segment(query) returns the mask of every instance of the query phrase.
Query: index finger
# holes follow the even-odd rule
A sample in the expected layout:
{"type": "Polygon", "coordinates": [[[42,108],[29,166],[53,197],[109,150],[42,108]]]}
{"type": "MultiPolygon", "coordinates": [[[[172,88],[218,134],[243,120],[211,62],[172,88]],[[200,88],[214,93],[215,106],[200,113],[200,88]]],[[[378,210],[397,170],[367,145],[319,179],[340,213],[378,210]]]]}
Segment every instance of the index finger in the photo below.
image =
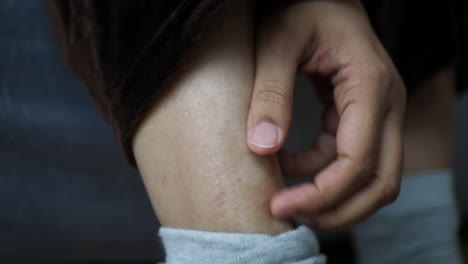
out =
{"type": "Polygon", "coordinates": [[[378,78],[368,78],[367,83],[358,87],[342,86],[336,87],[335,99],[340,120],[337,133],[337,158],[328,166],[317,175],[313,183],[307,183],[281,191],[272,200],[272,213],[279,217],[286,217],[294,212],[313,213],[333,208],[337,206],[345,199],[355,192],[373,176],[374,165],[380,141],[380,130],[386,106],[379,103],[380,96],[377,85],[381,84],[378,78]]]}

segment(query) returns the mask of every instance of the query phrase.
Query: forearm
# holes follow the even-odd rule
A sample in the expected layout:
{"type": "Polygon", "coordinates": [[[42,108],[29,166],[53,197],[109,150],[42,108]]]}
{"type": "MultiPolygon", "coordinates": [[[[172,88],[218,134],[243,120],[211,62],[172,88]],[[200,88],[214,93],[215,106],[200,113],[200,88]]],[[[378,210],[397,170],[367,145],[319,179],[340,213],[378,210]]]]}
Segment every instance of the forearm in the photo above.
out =
{"type": "Polygon", "coordinates": [[[167,86],[166,93],[161,96],[137,132],[134,143],[134,150],[138,165],[153,205],[162,224],[173,227],[212,231],[279,233],[287,230],[291,227],[286,223],[273,219],[269,210],[269,201],[272,194],[281,187],[280,171],[275,156],[259,157],[249,151],[245,137],[247,113],[253,86],[254,71],[252,18],[248,1],[230,4],[209,21],[207,30],[192,52],[192,54],[167,86]]]}

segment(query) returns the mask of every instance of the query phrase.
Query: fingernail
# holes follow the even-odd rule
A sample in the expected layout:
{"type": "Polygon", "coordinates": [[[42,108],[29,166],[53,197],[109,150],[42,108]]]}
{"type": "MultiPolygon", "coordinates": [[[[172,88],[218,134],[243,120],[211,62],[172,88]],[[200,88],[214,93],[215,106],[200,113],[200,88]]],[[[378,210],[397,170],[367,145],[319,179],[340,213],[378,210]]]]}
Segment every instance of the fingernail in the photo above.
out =
{"type": "Polygon", "coordinates": [[[276,125],[266,122],[260,122],[256,127],[251,137],[251,143],[259,147],[264,148],[270,148],[274,147],[279,144],[280,133],[279,129],[276,125]]]}

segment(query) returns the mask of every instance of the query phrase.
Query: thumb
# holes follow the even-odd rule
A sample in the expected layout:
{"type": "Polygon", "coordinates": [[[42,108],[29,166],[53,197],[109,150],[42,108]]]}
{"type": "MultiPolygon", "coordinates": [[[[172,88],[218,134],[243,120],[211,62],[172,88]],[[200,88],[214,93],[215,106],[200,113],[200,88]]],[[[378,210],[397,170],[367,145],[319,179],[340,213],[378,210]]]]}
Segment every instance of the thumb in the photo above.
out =
{"type": "Polygon", "coordinates": [[[291,122],[293,102],[293,93],[295,80],[297,73],[299,57],[301,51],[296,42],[280,30],[275,30],[273,34],[270,30],[268,37],[261,33],[257,43],[257,53],[256,72],[254,88],[248,118],[247,128],[248,144],[250,150],[257,154],[262,155],[274,154],[279,150],[284,143],[291,122]]]}

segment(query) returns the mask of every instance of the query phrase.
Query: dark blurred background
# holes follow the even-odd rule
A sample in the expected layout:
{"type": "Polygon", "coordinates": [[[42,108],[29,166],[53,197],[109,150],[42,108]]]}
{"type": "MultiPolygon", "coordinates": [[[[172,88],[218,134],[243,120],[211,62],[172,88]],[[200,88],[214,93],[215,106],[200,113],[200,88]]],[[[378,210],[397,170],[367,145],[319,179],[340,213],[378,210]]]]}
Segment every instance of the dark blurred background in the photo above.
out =
{"type": "MultiPolygon", "coordinates": [[[[5,0],[0,2],[0,210],[0,263],[61,262],[97,262],[154,262],[163,256],[160,244],[157,239],[158,222],[152,210],[137,171],[128,166],[117,146],[110,128],[97,113],[91,100],[60,57],[42,1],[23,1],[5,0]]],[[[468,124],[465,120],[468,113],[468,94],[459,96],[455,113],[456,125],[456,159],[455,166],[457,193],[464,223],[468,217],[468,192],[464,189],[468,184],[468,124]]],[[[316,113],[314,118],[318,119],[318,109],[312,108],[298,104],[300,112],[316,113]]],[[[301,98],[311,96],[311,90],[300,84],[298,91],[301,98]]],[[[325,241],[325,245],[337,243],[346,245],[346,240],[325,241]]],[[[314,132],[318,123],[311,122],[307,129],[314,132]]],[[[461,233],[466,244],[466,225],[461,233]]],[[[290,140],[291,145],[297,144],[297,140],[290,140]]],[[[331,250],[331,254],[342,254],[331,250]]]]}

